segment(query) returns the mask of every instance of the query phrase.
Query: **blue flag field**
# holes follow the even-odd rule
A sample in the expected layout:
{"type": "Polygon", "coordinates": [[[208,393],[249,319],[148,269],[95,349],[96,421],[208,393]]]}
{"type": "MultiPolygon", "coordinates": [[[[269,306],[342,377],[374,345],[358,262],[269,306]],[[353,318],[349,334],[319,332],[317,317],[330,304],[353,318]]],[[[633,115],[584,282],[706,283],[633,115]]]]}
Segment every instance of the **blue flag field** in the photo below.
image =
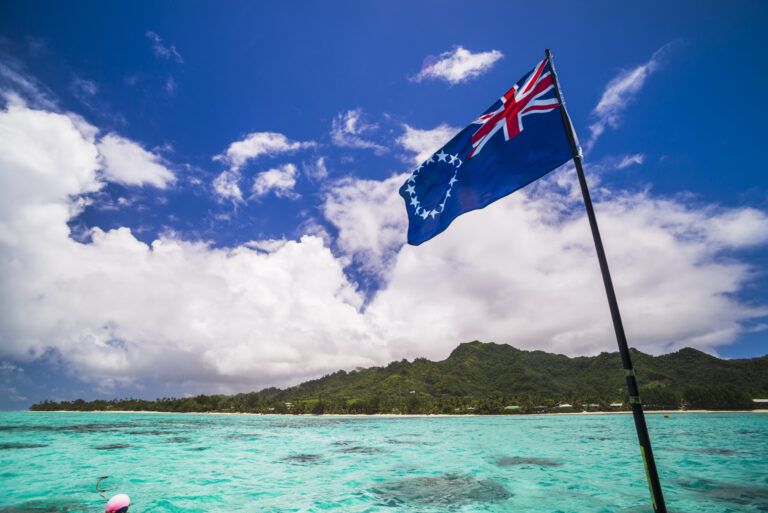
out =
{"type": "Polygon", "coordinates": [[[456,217],[466,212],[484,207],[541,177],[574,157],[562,119],[549,62],[545,59],[519,81],[483,114],[417,168],[398,191],[405,201],[409,219],[408,243],[418,245],[444,231],[456,217]]]}

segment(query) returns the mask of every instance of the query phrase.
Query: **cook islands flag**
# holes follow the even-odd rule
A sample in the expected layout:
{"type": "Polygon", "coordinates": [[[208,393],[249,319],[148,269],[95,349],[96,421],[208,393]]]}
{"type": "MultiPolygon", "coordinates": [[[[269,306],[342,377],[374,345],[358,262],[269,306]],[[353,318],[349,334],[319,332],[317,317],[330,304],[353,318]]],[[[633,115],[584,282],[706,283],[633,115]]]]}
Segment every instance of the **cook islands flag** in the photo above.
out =
{"type": "Polygon", "coordinates": [[[541,177],[574,157],[561,115],[561,107],[556,95],[549,61],[545,59],[526,75],[484,113],[412,172],[399,191],[405,201],[409,218],[408,243],[418,245],[445,230],[454,219],[465,212],[482,208],[541,177]]]}

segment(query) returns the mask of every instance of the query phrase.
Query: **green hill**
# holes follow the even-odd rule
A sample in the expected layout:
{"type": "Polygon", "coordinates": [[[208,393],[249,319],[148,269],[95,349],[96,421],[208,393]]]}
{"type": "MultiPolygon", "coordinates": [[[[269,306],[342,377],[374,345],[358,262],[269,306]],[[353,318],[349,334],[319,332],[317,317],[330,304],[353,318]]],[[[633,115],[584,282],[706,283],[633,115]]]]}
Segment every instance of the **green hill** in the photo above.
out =
{"type": "MultiPolygon", "coordinates": [[[[562,401],[575,395],[602,396],[608,400],[619,399],[624,396],[625,384],[619,353],[605,353],[592,357],[570,357],[538,351],[523,351],[508,345],[476,342],[460,344],[446,360],[435,362],[420,358],[412,362],[404,360],[380,367],[348,372],[342,371],[282,391],[276,397],[282,400],[294,401],[329,397],[359,398],[378,397],[394,397],[415,391],[419,397],[466,397],[481,398],[530,394],[562,401]]],[[[685,387],[718,384],[736,386],[754,397],[768,395],[768,355],[758,358],[735,360],[723,360],[688,347],[675,353],[654,357],[635,350],[630,350],[640,386],[664,387],[681,394],[685,387]]]]}
{"type": "MultiPolygon", "coordinates": [[[[321,413],[368,413],[391,412],[424,413],[502,413],[536,411],[552,408],[558,403],[570,403],[577,409],[610,409],[610,403],[627,403],[625,383],[619,353],[605,353],[592,357],[570,357],[538,351],[523,351],[508,345],[476,342],[462,343],[444,360],[435,362],[422,358],[392,362],[386,366],[350,371],[341,371],[283,390],[271,388],[249,394],[205,396],[181,399],[164,398],[153,401],[130,399],[106,401],[43,402],[32,406],[32,410],[75,409],[119,409],[173,411],[231,411],[321,413]]],[[[768,397],[768,355],[749,359],[723,360],[694,349],[686,348],[677,352],[656,357],[631,350],[643,401],[647,407],[677,408],[684,401],[693,407],[728,409],[753,408],[751,398],[768,397]]]]}

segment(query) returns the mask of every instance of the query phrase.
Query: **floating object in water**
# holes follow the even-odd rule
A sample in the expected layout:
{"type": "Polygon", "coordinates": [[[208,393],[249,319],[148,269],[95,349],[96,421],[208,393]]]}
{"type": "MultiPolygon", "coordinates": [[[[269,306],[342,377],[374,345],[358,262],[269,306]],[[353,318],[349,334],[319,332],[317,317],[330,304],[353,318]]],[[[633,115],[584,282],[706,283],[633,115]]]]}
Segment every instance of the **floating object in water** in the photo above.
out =
{"type": "Polygon", "coordinates": [[[104,496],[104,492],[111,491],[115,489],[115,488],[106,489],[108,488],[103,489],[99,488],[102,481],[109,478],[111,476],[100,476],[96,484],[96,489],[101,497],[105,498],[104,496]]]}
{"type": "Polygon", "coordinates": [[[110,498],[105,509],[105,513],[127,513],[130,503],[130,499],[128,495],[124,494],[119,494],[110,498]]]}
{"type": "Polygon", "coordinates": [[[664,418],[669,418],[669,415],[668,414],[664,414],[664,418]]]}

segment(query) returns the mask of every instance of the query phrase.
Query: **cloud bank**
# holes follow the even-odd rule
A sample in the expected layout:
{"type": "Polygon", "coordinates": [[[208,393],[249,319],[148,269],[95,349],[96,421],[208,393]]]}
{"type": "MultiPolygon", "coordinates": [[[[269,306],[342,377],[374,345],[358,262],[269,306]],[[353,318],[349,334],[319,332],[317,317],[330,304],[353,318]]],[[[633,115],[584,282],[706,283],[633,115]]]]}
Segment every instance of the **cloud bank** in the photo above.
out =
{"type": "MultiPolygon", "coordinates": [[[[33,361],[53,361],[79,379],[104,387],[147,382],[196,385],[212,391],[231,392],[292,384],[336,370],[380,364],[405,357],[445,358],[457,343],[476,339],[575,355],[615,350],[615,342],[590,233],[572,168],[565,167],[512,196],[458,218],[446,232],[418,248],[405,245],[406,213],[397,191],[405,176],[370,181],[352,177],[324,182],[319,211],[334,233],[308,218],[296,240],[265,239],[223,249],[168,233],[146,244],[125,227],[104,231],[93,227],[87,236],[74,241],[68,223],[83,210],[86,194],[99,191],[108,180],[135,186],[171,187],[174,176],[157,155],[114,133],[99,138],[99,130],[77,116],[16,103],[0,111],[0,361],[3,373],[33,361]],[[382,285],[368,298],[352,277],[356,273],[375,278],[382,285]]],[[[655,354],[690,345],[711,352],[751,330],[768,309],[739,299],[757,270],[739,259],[739,252],[768,243],[768,217],[760,210],[696,204],[685,197],[659,198],[647,192],[614,191],[604,185],[595,191],[595,204],[630,345],[655,354]]],[[[218,158],[231,166],[213,182],[219,195],[242,202],[240,167],[259,156],[289,153],[314,143],[292,141],[281,134],[261,131],[234,143],[218,158]]],[[[458,131],[446,125],[421,130],[405,125],[398,143],[419,163],[458,131]]],[[[253,196],[294,194],[297,166],[287,164],[256,174],[249,190],[253,196]]],[[[603,168],[644,164],[642,154],[613,157],[603,168]]],[[[346,116],[338,121],[348,135],[361,132],[360,117],[346,116]]],[[[318,178],[328,179],[323,158],[311,165],[318,178]]]]}
{"type": "MultiPolygon", "coordinates": [[[[198,383],[224,392],[293,383],[339,369],[380,364],[403,357],[444,358],[458,342],[479,339],[571,354],[593,354],[615,346],[587,221],[563,183],[576,185],[569,169],[487,208],[458,218],[450,230],[419,248],[404,246],[405,212],[396,191],[403,176],[377,181],[348,178],[329,187],[322,211],[338,230],[336,255],[322,237],[307,235],[295,241],[258,241],[224,250],[166,235],[147,246],[124,227],[106,232],[93,228],[89,244],[72,240],[67,223],[80,209],[79,195],[102,187],[100,149],[91,129],[65,115],[13,106],[0,114],[0,270],[3,284],[0,358],[21,362],[56,358],[77,378],[102,384],[147,380],[169,383],[198,383]],[[353,261],[385,282],[368,304],[343,269],[353,261]]],[[[653,198],[647,194],[603,193],[596,205],[631,345],[656,353],[690,345],[710,351],[733,340],[752,318],[767,314],[765,308],[740,303],[737,294],[755,271],[728,253],[768,242],[768,219],[760,210],[690,206],[681,200],[653,198]]]]}

